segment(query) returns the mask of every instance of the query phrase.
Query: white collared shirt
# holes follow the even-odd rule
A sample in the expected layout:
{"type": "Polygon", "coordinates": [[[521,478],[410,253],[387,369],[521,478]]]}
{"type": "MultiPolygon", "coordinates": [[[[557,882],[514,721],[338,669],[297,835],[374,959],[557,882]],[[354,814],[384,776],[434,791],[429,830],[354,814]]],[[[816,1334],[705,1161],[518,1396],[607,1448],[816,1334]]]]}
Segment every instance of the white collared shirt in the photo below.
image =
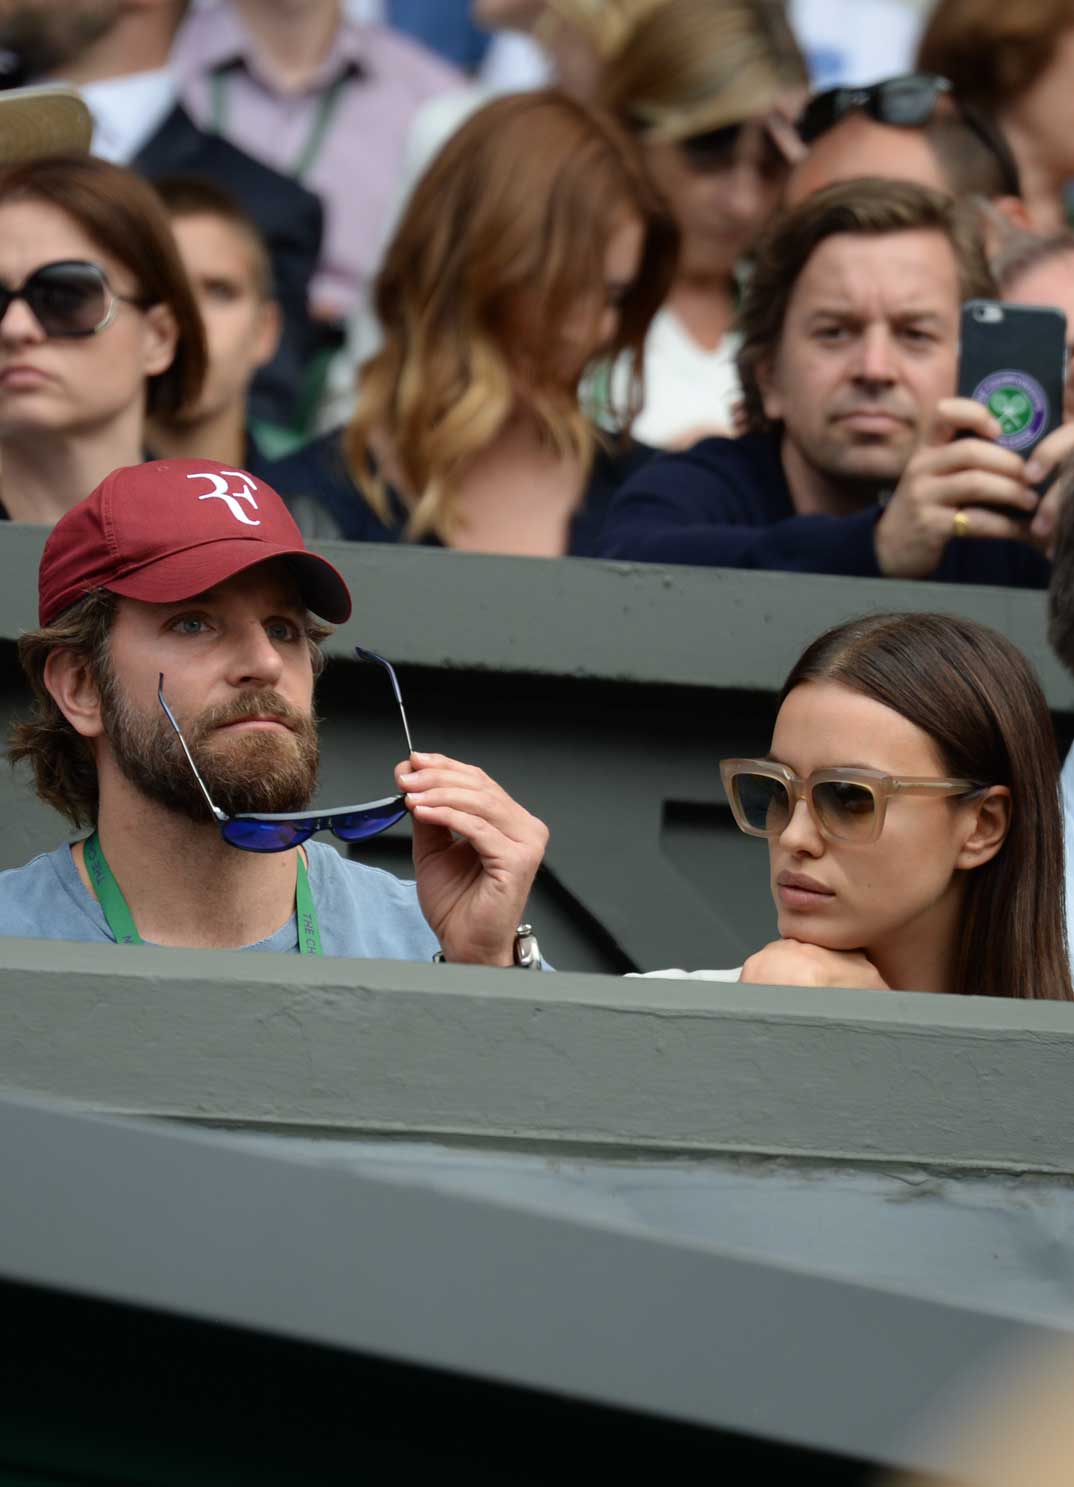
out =
{"type": "Polygon", "coordinates": [[[94,129],[92,144],[92,153],[113,163],[128,164],[150,140],[175,106],[178,97],[176,84],[169,69],[163,68],[85,84],[78,88],[93,115],[94,129]]]}

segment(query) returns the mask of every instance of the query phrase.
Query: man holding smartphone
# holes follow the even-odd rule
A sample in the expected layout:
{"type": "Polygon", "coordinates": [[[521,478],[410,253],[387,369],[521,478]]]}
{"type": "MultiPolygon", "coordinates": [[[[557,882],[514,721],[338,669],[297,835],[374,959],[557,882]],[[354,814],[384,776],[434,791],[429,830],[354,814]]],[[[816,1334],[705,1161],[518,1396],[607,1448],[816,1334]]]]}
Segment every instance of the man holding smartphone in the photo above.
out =
{"type": "Polygon", "coordinates": [[[1039,498],[1037,489],[1074,446],[1074,425],[1063,425],[1037,446],[1030,461],[997,442],[1003,430],[988,408],[956,394],[960,312],[964,301],[995,295],[974,220],[949,197],[909,182],[865,179],[831,186],[788,212],[759,247],[739,316],[746,433],[738,439],[706,439],[685,453],[657,458],[631,479],[615,499],[606,524],[602,556],[637,560],[1044,587],[1058,492],[1039,498]]]}

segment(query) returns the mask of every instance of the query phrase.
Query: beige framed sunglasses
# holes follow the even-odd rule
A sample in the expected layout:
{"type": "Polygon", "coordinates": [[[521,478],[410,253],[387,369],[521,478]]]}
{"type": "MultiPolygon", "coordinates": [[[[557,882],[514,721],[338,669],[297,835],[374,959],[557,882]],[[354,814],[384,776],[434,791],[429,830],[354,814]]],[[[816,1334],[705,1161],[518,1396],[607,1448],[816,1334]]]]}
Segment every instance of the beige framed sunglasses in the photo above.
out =
{"type": "Polygon", "coordinates": [[[785,765],[767,760],[729,759],[720,762],[720,772],[736,823],[745,834],[761,837],[777,837],[787,828],[799,800],[804,800],[820,834],[830,840],[865,844],[875,841],[882,832],[888,799],[897,794],[931,796],[939,799],[976,794],[989,787],[971,781],[928,777],[897,777],[865,768],[830,768],[817,770],[803,780],[785,765]]]}

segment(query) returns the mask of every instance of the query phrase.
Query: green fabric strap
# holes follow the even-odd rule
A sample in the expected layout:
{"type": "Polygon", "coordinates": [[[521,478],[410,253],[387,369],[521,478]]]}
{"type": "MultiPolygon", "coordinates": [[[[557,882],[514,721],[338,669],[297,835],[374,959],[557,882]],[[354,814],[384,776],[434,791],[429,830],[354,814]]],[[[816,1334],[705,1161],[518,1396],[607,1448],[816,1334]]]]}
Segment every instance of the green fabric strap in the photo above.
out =
{"type": "MultiPolygon", "coordinates": [[[[84,843],[85,864],[108,926],[118,944],[144,944],[137,930],[125,898],[108,864],[95,831],[84,843]]],[[[300,851],[297,856],[296,911],[299,953],[323,955],[318,920],[312,897],[307,869],[300,851]]]]}
{"type": "Polygon", "coordinates": [[[296,910],[299,952],[303,954],[323,955],[319,930],[319,924],[311,893],[307,869],[300,850],[297,855],[296,910]]]}
{"type": "MultiPolygon", "coordinates": [[[[289,173],[299,181],[304,180],[320,157],[326,137],[340,105],[351,74],[342,71],[332,84],[318,96],[310,132],[289,173]]],[[[220,69],[209,76],[212,131],[225,136],[228,112],[228,89],[231,75],[227,69],[220,69]]]]}
{"type": "Polygon", "coordinates": [[[97,832],[95,831],[84,843],[84,861],[107,924],[118,944],[140,944],[144,943],[137,930],[124,896],[104,856],[97,832]]]}

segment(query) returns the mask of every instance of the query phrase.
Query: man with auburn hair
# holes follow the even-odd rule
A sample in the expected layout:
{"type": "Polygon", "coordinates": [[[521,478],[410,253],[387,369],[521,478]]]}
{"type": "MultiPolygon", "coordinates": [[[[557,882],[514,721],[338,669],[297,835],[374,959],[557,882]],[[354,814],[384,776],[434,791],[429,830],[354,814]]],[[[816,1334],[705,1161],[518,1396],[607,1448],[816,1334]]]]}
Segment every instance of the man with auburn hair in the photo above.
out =
{"type": "Polygon", "coordinates": [[[308,551],[277,493],[248,474],[206,461],[176,460],[120,468],[58,522],[46,542],[39,575],[39,629],[21,637],[18,651],[35,696],[35,716],[13,728],[11,757],[32,764],[38,796],[93,833],[0,876],[0,936],[260,950],[541,967],[532,932],[519,922],[548,831],[478,768],[430,753],[409,752],[395,772],[398,794],[366,804],[309,812],[319,761],[313,695],[324,629],[311,616],[343,623],[352,608],[345,582],[330,562],[308,551]],[[342,857],[311,834],[328,828],[347,841],[365,840],[410,812],[413,821],[416,885],[342,857]]]}
{"type": "Polygon", "coordinates": [[[1030,462],[998,442],[1002,429],[983,405],[955,397],[961,302],[995,292],[973,222],[952,199],[909,182],[869,179],[831,186],[784,215],[759,247],[738,320],[743,342],[738,359],[748,432],[739,439],[708,438],[684,453],[657,457],[626,483],[610,509],[600,555],[649,561],[1044,587],[1060,491],[1050,491],[1039,504],[1036,490],[1074,445],[1074,425],[1063,425],[1039,445],[1030,462]]]}
{"type": "Polygon", "coordinates": [[[198,177],[166,177],[154,183],[169,215],[180,254],[191,283],[205,329],[209,365],[202,393],[194,405],[149,420],[148,442],[155,455],[169,458],[206,457],[260,475],[267,462],[249,422],[249,389],[258,370],[272,359],[279,340],[281,321],[267,245],[255,222],[224,189],[198,177]]]}

